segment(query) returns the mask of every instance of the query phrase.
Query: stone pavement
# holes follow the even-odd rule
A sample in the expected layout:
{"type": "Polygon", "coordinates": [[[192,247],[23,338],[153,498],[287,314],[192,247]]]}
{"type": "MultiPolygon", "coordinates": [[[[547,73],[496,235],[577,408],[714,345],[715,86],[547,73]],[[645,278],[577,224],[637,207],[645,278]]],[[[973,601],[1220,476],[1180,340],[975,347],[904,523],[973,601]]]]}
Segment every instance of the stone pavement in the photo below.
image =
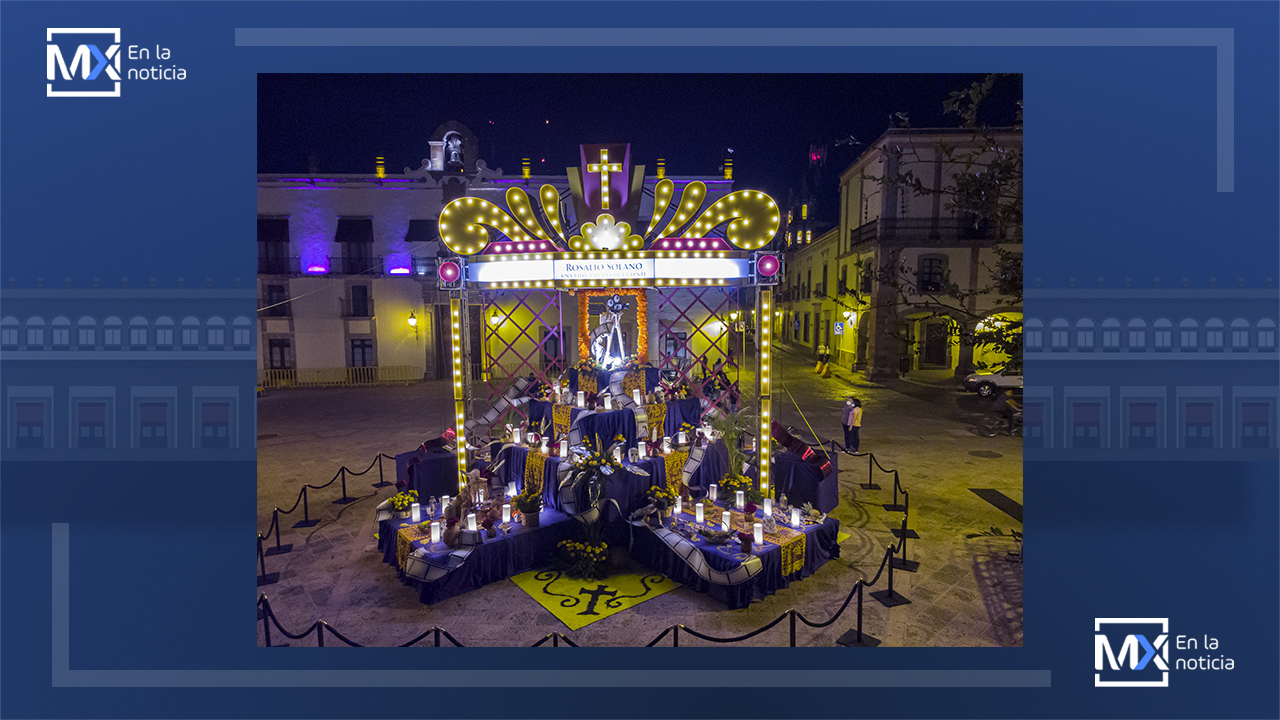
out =
{"type": "MultiPolygon", "coordinates": [[[[281,516],[284,542],[294,544],[291,553],[267,558],[268,572],[280,572],[280,583],[262,587],[285,628],[298,633],[320,618],[353,640],[366,645],[397,645],[438,624],[468,646],[524,646],[558,630],[584,646],[642,646],[675,622],[711,635],[730,636],[754,630],[793,607],[818,622],[837,610],[857,578],[873,576],[902,516],[880,507],[892,501],[892,476],[877,473],[878,491],[865,491],[868,458],[840,457],[840,507],[832,513],[850,536],[842,545],[842,556],[788,589],[740,610],[729,610],[701,594],[683,587],[572,633],[508,580],[427,607],[382,561],[374,541],[373,507],[394,493],[394,488],[373,489],[377,474],[347,478],[348,494],[362,499],[347,505],[332,504],[341,494],[338,484],[309,492],[309,511],[317,527],[293,529],[303,509],[281,516]]],[[[891,609],[866,596],[863,629],[890,646],[1020,646],[1022,642],[1022,566],[1006,556],[1018,546],[1006,536],[1022,525],[969,490],[988,487],[1022,503],[1022,439],[978,437],[969,421],[978,408],[976,399],[950,389],[901,383],[875,385],[849,376],[818,379],[809,360],[782,352],[775,359],[774,415],[807,438],[810,424],[820,440],[840,439],[839,410],[845,394],[856,394],[866,404],[861,450],[870,451],[885,468],[898,469],[901,483],[912,493],[909,524],[922,538],[908,541],[908,557],[921,562],[919,573],[895,572],[895,589],[913,602],[891,609]],[[965,537],[998,527],[1005,536],[965,537]]],[[[363,471],[378,453],[401,453],[444,431],[450,412],[448,383],[428,382],[409,386],[278,391],[259,400],[258,528],[269,527],[272,508],[293,506],[302,484],[323,485],[342,467],[363,471]]],[[[821,631],[799,625],[797,644],[828,647],[855,622],[852,604],[839,621],[821,631]]],[[[787,622],[742,644],[776,646],[788,644],[787,622]]],[[[626,572],[630,562],[624,551],[615,550],[615,562],[626,572]]],[[[681,644],[710,644],[682,635],[681,644]]],[[[314,636],[294,644],[314,645],[314,636]]]]}

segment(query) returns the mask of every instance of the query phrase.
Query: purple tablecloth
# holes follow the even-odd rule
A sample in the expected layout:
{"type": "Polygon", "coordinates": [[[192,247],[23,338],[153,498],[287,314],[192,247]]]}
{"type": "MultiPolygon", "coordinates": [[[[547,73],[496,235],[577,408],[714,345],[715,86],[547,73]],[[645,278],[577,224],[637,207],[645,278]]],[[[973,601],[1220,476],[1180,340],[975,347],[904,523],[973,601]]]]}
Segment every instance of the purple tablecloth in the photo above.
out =
{"type": "Polygon", "coordinates": [[[838,505],[839,500],[838,475],[838,453],[815,447],[814,452],[821,456],[825,454],[830,462],[830,468],[825,475],[819,467],[790,452],[775,454],[772,459],[772,473],[776,492],[787,494],[789,505],[800,506],[809,502],[822,513],[831,513],[838,505]]]}
{"type": "MultiPolygon", "coordinates": [[[[646,528],[635,528],[631,548],[631,555],[633,559],[699,592],[703,592],[732,609],[746,607],[755,599],[761,599],[789,586],[791,582],[808,577],[830,559],[839,557],[840,549],[838,542],[839,522],[829,516],[823,523],[805,527],[806,539],[804,561],[800,571],[789,576],[783,576],[781,547],[770,543],[752,552],[761,558],[762,570],[755,578],[737,585],[720,585],[704,580],[666,543],[646,528]]],[[[745,557],[737,547],[715,546],[695,541],[695,545],[714,570],[726,571],[738,565],[745,557]]],[[[724,507],[706,510],[706,518],[716,523],[724,507]]],[[[692,523],[692,507],[681,517],[692,523]]]]}

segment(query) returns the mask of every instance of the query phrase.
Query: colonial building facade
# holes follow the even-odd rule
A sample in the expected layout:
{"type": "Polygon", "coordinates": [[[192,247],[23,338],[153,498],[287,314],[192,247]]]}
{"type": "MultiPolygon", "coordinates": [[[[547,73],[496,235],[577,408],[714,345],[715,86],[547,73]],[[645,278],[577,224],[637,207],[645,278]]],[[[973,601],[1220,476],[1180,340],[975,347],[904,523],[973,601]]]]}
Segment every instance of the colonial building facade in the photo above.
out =
{"type": "MultiPolygon", "coordinates": [[[[260,375],[267,384],[288,384],[295,379],[321,378],[321,382],[438,379],[450,372],[448,297],[437,290],[437,259],[448,254],[439,237],[439,216],[444,205],[459,197],[478,197],[507,210],[506,191],[514,185],[534,191],[549,185],[560,195],[559,218],[566,230],[577,227],[582,209],[576,199],[574,174],[531,175],[527,162],[517,175],[490,168],[480,156],[480,142],[466,127],[453,121],[438,128],[429,141],[430,155],[417,169],[405,168],[403,174],[333,175],[259,175],[258,180],[258,347],[260,375]]],[[[522,293],[498,290],[472,294],[469,315],[473,377],[482,379],[526,372],[527,358],[535,357],[544,367],[565,367],[576,360],[577,302],[555,293],[522,293]],[[554,330],[562,321],[566,333],[554,330]]],[[[647,222],[654,208],[654,186],[664,177],[674,181],[677,194],[693,181],[703,182],[709,203],[732,191],[731,166],[720,176],[665,176],[664,160],[658,158],[655,171],[647,174],[628,149],[624,164],[637,169],[629,194],[639,199],[638,214],[647,222]]],[[[668,318],[669,309],[654,298],[650,322],[654,348],[689,346],[685,352],[738,344],[726,327],[698,328],[699,317],[691,317],[688,328],[670,331],[674,337],[657,339],[659,317],[678,325],[684,318],[668,318]]],[[[630,339],[638,334],[633,306],[624,329],[630,339]]]]}
{"type": "MultiPolygon", "coordinates": [[[[779,329],[791,342],[812,348],[824,343],[832,350],[832,361],[866,372],[870,377],[888,377],[918,369],[966,370],[971,363],[998,360],[982,348],[970,349],[960,343],[961,332],[973,329],[977,322],[1020,318],[1021,308],[1015,294],[1003,294],[998,290],[959,301],[945,298],[945,288],[951,283],[968,292],[999,284],[999,246],[1015,257],[1021,256],[1021,243],[997,236],[996,229],[948,208],[942,193],[920,194],[897,180],[908,171],[930,190],[950,188],[963,168],[956,156],[982,147],[970,130],[890,130],[877,139],[840,177],[840,227],[804,243],[788,254],[788,270],[779,329]],[[889,270],[900,279],[896,282],[884,281],[889,270]]],[[[1021,133],[1009,131],[994,135],[1001,146],[1021,151],[1021,133]]]]}

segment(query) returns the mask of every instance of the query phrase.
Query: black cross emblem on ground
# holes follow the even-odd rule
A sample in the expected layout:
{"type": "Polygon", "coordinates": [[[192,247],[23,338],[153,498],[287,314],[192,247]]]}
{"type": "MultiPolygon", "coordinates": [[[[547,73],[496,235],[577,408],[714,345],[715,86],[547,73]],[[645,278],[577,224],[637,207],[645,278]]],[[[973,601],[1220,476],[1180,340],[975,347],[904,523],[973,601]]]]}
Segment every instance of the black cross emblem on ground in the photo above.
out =
{"type": "Polygon", "coordinates": [[[586,609],[578,615],[600,615],[595,612],[595,608],[601,596],[608,596],[612,597],[617,595],[617,591],[608,589],[607,585],[599,584],[593,591],[586,588],[581,588],[578,594],[584,594],[591,595],[586,609]]]}

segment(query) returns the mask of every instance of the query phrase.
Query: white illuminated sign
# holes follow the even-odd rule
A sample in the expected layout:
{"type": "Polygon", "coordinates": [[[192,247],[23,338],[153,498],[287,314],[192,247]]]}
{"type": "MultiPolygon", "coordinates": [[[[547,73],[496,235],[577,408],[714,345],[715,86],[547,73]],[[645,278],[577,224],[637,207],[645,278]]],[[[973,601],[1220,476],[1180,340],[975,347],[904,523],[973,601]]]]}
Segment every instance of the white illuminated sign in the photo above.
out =
{"type": "Polygon", "coordinates": [[[558,259],[554,261],[554,280],[640,279],[654,278],[654,258],[632,258],[630,259],[558,259]]]}
{"type": "Polygon", "coordinates": [[[478,283],[541,281],[690,279],[737,279],[749,277],[749,261],[745,259],[721,258],[664,258],[517,260],[513,259],[473,262],[467,265],[468,281],[478,283]]]}

